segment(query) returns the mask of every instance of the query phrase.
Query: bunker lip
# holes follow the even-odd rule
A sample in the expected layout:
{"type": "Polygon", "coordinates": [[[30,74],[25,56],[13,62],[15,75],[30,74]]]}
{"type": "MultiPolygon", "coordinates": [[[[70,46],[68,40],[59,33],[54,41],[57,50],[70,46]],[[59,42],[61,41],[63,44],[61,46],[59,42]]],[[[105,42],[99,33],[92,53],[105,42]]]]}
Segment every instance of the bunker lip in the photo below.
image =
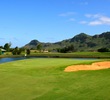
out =
{"type": "Polygon", "coordinates": [[[74,65],[66,67],[64,71],[66,72],[70,72],[84,70],[95,70],[106,69],[110,68],[110,61],[105,61],[101,62],[97,62],[93,63],[90,65],[74,65]]]}

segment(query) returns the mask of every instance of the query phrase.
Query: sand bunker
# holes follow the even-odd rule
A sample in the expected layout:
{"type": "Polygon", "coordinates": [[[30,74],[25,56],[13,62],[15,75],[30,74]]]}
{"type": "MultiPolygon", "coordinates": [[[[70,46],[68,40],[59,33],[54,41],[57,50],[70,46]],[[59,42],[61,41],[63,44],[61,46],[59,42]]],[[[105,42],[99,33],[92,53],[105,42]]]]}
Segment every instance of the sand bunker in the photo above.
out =
{"type": "Polygon", "coordinates": [[[66,67],[64,71],[67,72],[77,71],[82,70],[95,70],[106,69],[110,68],[110,61],[105,61],[103,62],[99,62],[93,63],[90,65],[76,65],[68,66],[67,69],[66,67]]]}

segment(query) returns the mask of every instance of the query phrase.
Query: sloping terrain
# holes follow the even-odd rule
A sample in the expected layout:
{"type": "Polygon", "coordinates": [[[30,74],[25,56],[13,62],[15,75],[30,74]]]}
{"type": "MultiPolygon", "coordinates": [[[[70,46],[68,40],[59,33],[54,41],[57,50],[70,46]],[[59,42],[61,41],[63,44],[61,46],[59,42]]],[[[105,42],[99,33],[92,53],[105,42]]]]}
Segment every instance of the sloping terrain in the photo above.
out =
{"type": "Polygon", "coordinates": [[[37,45],[40,44],[42,45],[42,49],[51,50],[55,50],[59,48],[68,47],[66,46],[74,45],[75,50],[78,51],[95,51],[100,48],[110,48],[110,32],[104,32],[104,33],[97,35],[91,36],[84,33],[81,33],[77,35],[70,39],[64,40],[59,42],[53,43],[46,43],[40,42],[37,40],[33,40],[29,43],[24,46],[25,48],[36,49],[37,45]]]}
{"type": "Polygon", "coordinates": [[[30,59],[17,61],[1,64],[0,65],[0,100],[110,100],[110,69],[101,70],[93,71],[87,71],[69,72],[71,73],[64,72],[65,67],[70,65],[79,64],[89,64],[96,61],[100,61],[98,60],[85,60],[65,59],[40,59],[36,58],[38,59],[30,59]]]}

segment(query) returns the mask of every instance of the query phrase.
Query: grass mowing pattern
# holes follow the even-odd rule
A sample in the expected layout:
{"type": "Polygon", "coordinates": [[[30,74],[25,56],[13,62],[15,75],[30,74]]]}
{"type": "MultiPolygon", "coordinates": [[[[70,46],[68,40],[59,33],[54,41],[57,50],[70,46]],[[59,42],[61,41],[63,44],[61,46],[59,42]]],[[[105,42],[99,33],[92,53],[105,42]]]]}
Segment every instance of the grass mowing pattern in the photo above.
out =
{"type": "Polygon", "coordinates": [[[110,94],[109,96],[110,90],[110,69],[94,71],[83,71],[66,73],[63,71],[66,66],[76,64],[82,64],[80,63],[87,64],[91,64],[89,63],[96,61],[94,60],[83,60],[63,59],[56,59],[50,58],[52,59],[33,59],[17,61],[8,63],[0,64],[0,100],[110,100],[110,94]]]}

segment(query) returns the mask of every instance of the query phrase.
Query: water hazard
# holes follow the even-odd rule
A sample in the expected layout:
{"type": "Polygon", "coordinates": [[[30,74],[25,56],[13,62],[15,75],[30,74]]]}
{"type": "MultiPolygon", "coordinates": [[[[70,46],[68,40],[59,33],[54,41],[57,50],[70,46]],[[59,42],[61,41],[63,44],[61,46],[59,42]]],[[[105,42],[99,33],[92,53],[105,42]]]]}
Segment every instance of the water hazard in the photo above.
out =
{"type": "Polygon", "coordinates": [[[21,57],[19,58],[0,58],[0,63],[10,62],[13,61],[27,59],[25,57],[21,57]]]}
{"type": "MultiPolygon", "coordinates": [[[[14,61],[26,59],[39,58],[49,58],[47,57],[21,57],[13,58],[9,57],[11,58],[0,58],[0,63],[4,63],[14,61]]],[[[74,60],[74,59],[81,60],[97,60],[94,58],[72,58],[74,60]]],[[[70,58],[68,58],[68,59],[72,59],[70,58]]],[[[59,59],[60,59],[60,58],[59,57],[59,59]]]]}

